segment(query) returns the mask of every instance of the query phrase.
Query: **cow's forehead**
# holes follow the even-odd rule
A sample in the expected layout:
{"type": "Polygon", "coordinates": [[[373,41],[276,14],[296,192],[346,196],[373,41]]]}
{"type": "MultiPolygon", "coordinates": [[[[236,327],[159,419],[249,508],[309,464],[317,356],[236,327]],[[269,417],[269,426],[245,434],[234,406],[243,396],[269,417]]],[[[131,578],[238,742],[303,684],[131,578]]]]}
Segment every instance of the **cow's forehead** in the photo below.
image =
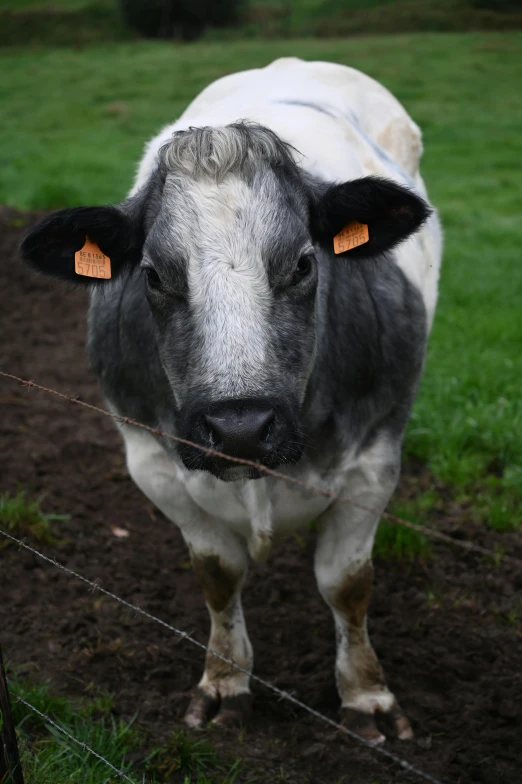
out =
{"type": "Polygon", "coordinates": [[[238,122],[225,126],[209,127],[193,127],[175,132],[172,137],[159,151],[159,166],[166,172],[186,174],[195,179],[202,177],[209,177],[219,181],[228,175],[233,173],[249,181],[259,169],[267,165],[285,169],[291,171],[296,169],[294,158],[295,150],[270,129],[255,123],[238,122]]]}
{"type": "Polygon", "coordinates": [[[232,172],[221,180],[205,177],[195,178],[182,173],[168,175],[165,182],[160,213],[146,247],[158,258],[176,258],[186,267],[191,260],[205,258],[240,268],[249,263],[263,264],[267,269],[274,261],[280,266],[285,264],[286,258],[291,265],[310,243],[306,217],[306,205],[299,201],[299,194],[293,194],[269,168],[259,172],[249,181],[232,172]]]}

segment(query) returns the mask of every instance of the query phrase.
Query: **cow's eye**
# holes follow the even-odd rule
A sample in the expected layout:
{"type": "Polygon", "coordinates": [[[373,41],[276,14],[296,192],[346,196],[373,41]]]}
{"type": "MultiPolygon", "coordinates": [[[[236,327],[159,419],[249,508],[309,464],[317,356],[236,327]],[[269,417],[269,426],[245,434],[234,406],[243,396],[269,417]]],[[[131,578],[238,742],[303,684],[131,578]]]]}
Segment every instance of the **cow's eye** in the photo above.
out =
{"type": "Polygon", "coordinates": [[[306,254],[301,256],[292,276],[292,285],[296,285],[308,277],[312,270],[314,257],[313,254],[306,254]]]}
{"type": "Polygon", "coordinates": [[[152,289],[157,290],[161,287],[161,280],[156,270],[152,267],[145,267],[145,270],[144,270],[148,286],[152,289]]]}

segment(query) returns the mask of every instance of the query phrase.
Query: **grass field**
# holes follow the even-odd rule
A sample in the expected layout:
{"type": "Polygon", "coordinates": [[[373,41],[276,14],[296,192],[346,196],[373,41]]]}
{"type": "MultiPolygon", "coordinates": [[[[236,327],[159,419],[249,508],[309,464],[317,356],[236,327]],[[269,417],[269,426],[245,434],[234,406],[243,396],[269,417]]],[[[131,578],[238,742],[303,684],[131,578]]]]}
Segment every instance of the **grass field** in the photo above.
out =
{"type": "Polygon", "coordinates": [[[17,700],[16,695],[22,698],[81,743],[89,747],[136,783],[159,784],[166,781],[175,781],[181,784],[234,784],[242,771],[241,759],[224,763],[206,738],[195,739],[182,731],[174,732],[160,748],[153,745],[152,741],[129,722],[113,719],[112,710],[114,701],[112,695],[103,693],[91,695],[90,699],[74,702],[52,693],[45,683],[35,683],[16,677],[10,681],[13,707],[13,717],[18,733],[22,766],[27,784],[116,784],[123,779],[112,771],[105,762],[97,758],[17,700]],[[136,758],[140,760],[139,766],[134,762],[136,758]]]}
{"type": "Polygon", "coordinates": [[[514,88],[522,78],[520,54],[522,34],[473,34],[455,35],[418,35],[348,40],[231,43],[227,45],[122,44],[76,51],[66,50],[1,52],[3,125],[0,131],[0,202],[27,209],[117,201],[125,196],[145,140],[181,112],[189,100],[211,80],[234,70],[262,65],[283,54],[345,62],[366,71],[393,91],[423,129],[425,146],[423,171],[432,199],[440,210],[446,238],[440,302],[425,375],[406,440],[406,455],[425,461],[436,477],[453,487],[457,498],[471,499],[475,515],[499,530],[521,523],[522,513],[518,502],[522,480],[522,352],[522,288],[520,198],[522,167],[522,94],[514,88]]]}

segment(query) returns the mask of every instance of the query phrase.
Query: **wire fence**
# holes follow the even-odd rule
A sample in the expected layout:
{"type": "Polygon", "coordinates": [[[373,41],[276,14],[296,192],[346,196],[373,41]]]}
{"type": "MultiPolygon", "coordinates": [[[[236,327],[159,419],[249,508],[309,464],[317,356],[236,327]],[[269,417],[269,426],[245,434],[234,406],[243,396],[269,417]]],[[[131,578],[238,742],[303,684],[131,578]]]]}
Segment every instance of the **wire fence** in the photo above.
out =
{"type": "MultiPolygon", "coordinates": [[[[398,765],[405,770],[432,784],[442,784],[442,782],[414,765],[398,755],[372,743],[343,725],[314,709],[291,694],[279,688],[270,682],[250,672],[229,658],[210,648],[186,632],[102,587],[98,580],[94,581],[63,565],[54,558],[49,557],[0,528],[0,534],[34,555],[66,573],[71,577],[79,580],[88,585],[93,593],[97,591],[119,603],[141,616],[162,626],[177,635],[180,639],[184,639],[239,671],[247,675],[254,681],[275,694],[281,699],[292,703],[337,731],[358,743],[365,746],[378,755],[398,765]]],[[[75,741],[81,745],[80,741],[75,741]]]]}
{"type": "MultiPolygon", "coordinates": [[[[340,734],[369,749],[382,760],[394,763],[413,775],[432,784],[442,784],[441,781],[395,753],[372,743],[343,725],[314,709],[291,694],[245,669],[229,658],[203,644],[191,635],[102,587],[99,580],[93,581],[40,552],[22,540],[0,529],[0,534],[25,550],[62,571],[72,578],[80,580],[93,591],[98,591],[143,617],[164,627],[176,635],[224,662],[235,669],[249,676],[253,680],[276,695],[280,699],[293,704],[335,730],[340,734]]],[[[247,460],[234,458],[218,451],[195,443],[106,410],[69,395],[6,372],[0,371],[0,376],[13,380],[27,388],[33,388],[113,419],[121,423],[146,430],[157,436],[194,447],[207,454],[255,468],[265,474],[315,493],[331,498],[338,503],[350,504],[370,513],[376,512],[371,508],[350,499],[341,497],[323,488],[311,485],[296,478],[247,460]]],[[[430,527],[417,525],[385,511],[380,517],[466,551],[489,557],[497,561],[501,559],[522,568],[522,559],[486,548],[469,541],[459,540],[430,527]]],[[[74,742],[105,763],[121,778],[135,784],[127,775],[84,743],[78,740],[48,717],[22,698],[15,695],[16,699],[74,742]]]]}
{"type": "MultiPolygon", "coordinates": [[[[302,481],[297,478],[262,465],[257,462],[245,459],[233,457],[217,450],[203,446],[187,439],[182,438],[144,424],[128,417],[122,416],[81,400],[78,396],[69,395],[6,372],[0,370],[0,376],[13,380],[27,388],[32,388],[42,391],[110,418],[118,422],[145,430],[159,437],[195,448],[210,456],[221,458],[234,463],[254,468],[266,475],[299,487],[305,490],[334,500],[338,503],[350,505],[372,514],[377,514],[376,510],[361,503],[338,495],[331,491],[302,481]]],[[[522,560],[508,554],[492,550],[467,540],[456,539],[436,529],[423,525],[418,525],[388,512],[384,512],[379,515],[383,519],[459,548],[468,552],[474,552],[480,555],[489,557],[496,561],[500,559],[510,562],[522,569],[522,560]]]]}

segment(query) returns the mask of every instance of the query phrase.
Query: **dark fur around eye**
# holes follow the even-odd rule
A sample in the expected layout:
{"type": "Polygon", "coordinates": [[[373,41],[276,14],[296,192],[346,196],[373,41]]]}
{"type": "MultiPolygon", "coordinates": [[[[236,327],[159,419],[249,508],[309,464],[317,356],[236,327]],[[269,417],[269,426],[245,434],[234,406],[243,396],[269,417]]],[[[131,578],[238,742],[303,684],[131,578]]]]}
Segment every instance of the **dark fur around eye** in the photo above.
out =
{"type": "Polygon", "coordinates": [[[293,274],[291,282],[293,286],[298,284],[309,276],[313,268],[314,255],[310,254],[305,255],[301,256],[293,274]]]}
{"type": "Polygon", "coordinates": [[[150,267],[145,267],[144,272],[148,286],[154,290],[158,290],[161,286],[161,280],[158,274],[154,268],[150,267]]]}

